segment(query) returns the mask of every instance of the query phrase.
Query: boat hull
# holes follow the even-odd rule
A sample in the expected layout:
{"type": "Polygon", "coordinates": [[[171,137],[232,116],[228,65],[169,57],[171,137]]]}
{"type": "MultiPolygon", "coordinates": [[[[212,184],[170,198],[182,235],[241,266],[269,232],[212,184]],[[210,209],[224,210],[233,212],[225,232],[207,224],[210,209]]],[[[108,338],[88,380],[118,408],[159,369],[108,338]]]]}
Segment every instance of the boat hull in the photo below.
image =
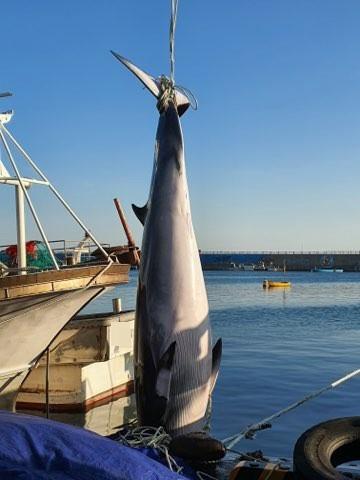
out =
{"type": "Polygon", "coordinates": [[[97,264],[53,271],[47,271],[31,274],[5,277],[0,279],[0,409],[14,409],[18,391],[22,383],[30,371],[44,352],[67,323],[89,302],[112,286],[128,281],[129,265],[111,264],[97,264]]]}
{"type": "Polygon", "coordinates": [[[20,386],[41,355],[70,319],[88,303],[104,291],[104,286],[85,290],[81,290],[42,296],[29,299],[25,302],[22,308],[13,301],[3,307],[12,308],[9,313],[0,316],[0,409],[14,409],[17,394],[20,386]]]}

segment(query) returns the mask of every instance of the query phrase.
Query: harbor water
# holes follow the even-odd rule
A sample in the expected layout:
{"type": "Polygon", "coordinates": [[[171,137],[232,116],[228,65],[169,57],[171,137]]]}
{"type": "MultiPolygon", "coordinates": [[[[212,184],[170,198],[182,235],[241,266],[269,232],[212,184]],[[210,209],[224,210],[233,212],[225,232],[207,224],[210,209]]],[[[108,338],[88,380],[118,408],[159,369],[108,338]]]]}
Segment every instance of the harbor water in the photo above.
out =
{"type": "MultiPolygon", "coordinates": [[[[360,273],[315,273],[243,272],[239,271],[215,272],[207,271],[205,275],[214,338],[223,337],[223,355],[220,373],[212,401],[212,434],[221,439],[231,435],[298,400],[305,395],[326,385],[360,367],[359,345],[360,341],[360,273]],[[265,278],[291,281],[292,288],[263,290],[262,283],[265,278]]],[[[330,418],[344,416],[359,415],[360,378],[356,377],[345,384],[303,405],[275,421],[272,428],[258,433],[254,440],[242,440],[236,447],[239,451],[246,452],[260,449],[268,455],[290,457],[297,437],[310,426],[330,418]]],[[[88,306],[83,313],[92,313],[111,309],[111,298],[121,296],[123,309],[132,309],[135,305],[137,273],[131,272],[129,284],[107,293],[88,306]]]]}

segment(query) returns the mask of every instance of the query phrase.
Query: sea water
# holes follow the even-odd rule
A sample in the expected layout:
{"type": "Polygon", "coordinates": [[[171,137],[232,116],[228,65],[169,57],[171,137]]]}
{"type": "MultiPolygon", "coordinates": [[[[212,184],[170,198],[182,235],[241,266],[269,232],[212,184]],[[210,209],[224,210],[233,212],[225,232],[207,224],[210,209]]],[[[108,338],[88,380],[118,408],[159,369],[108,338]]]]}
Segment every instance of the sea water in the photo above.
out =
{"type": "MultiPolygon", "coordinates": [[[[225,272],[205,272],[205,280],[208,294],[214,341],[221,336],[223,340],[223,353],[220,373],[213,396],[212,409],[212,433],[219,440],[239,432],[247,426],[271,415],[306,395],[331,383],[335,380],[360,367],[359,345],[360,341],[360,273],[262,272],[229,271],[225,272]],[[262,283],[265,278],[290,281],[293,287],[263,290],[262,283]]],[[[346,383],[305,404],[274,421],[272,428],[258,433],[255,439],[241,441],[236,447],[239,451],[246,452],[261,449],[266,455],[290,457],[296,440],[309,426],[334,417],[359,415],[360,377],[355,377],[346,383]]],[[[123,309],[132,309],[135,305],[137,273],[131,271],[129,284],[117,288],[101,297],[86,308],[87,313],[111,310],[111,297],[121,297],[123,309]]]]}

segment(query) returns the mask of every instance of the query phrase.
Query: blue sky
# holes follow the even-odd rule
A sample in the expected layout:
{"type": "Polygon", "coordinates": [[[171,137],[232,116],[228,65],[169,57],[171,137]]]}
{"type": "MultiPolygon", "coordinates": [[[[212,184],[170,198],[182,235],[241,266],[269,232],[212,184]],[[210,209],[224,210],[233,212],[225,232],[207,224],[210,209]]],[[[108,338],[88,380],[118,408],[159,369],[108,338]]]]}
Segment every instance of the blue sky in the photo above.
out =
{"type": "MultiPolygon", "coordinates": [[[[360,164],[360,3],[356,0],[244,0],[204,1],[180,0],[176,42],[176,81],[192,90],[199,102],[199,111],[189,111],[183,118],[188,176],[194,224],[200,248],[246,250],[359,249],[360,164]]],[[[121,199],[138,242],[143,231],[129,208],[131,203],[143,204],[146,200],[151,174],[155,131],[158,118],[154,100],[108,52],[112,48],[155,75],[169,72],[168,48],[169,0],[88,2],[84,0],[53,2],[42,0],[14,0],[1,5],[1,44],[0,91],[11,90],[16,96],[1,102],[1,109],[14,108],[16,113],[9,127],[102,242],[123,243],[124,239],[112,202],[115,195],[121,199]]],[[[80,232],[41,188],[31,192],[50,238],[79,238],[80,232]]],[[[0,187],[1,211],[0,244],[14,241],[13,193],[9,187],[0,187]]],[[[28,237],[36,235],[29,219],[28,237]]]]}

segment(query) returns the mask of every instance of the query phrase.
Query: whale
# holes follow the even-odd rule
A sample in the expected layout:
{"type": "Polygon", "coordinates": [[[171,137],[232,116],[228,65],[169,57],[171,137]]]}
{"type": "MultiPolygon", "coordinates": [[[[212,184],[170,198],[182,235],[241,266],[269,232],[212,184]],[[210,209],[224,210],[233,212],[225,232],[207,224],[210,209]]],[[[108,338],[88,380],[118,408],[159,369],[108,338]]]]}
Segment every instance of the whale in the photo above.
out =
{"type": "Polygon", "coordinates": [[[165,76],[155,78],[112,50],[113,55],[142,82],[145,87],[156,97],[159,118],[156,136],[153,170],[148,200],[143,207],[133,206],[133,211],[144,226],[138,280],[135,321],[134,350],[134,374],[138,424],[145,426],[163,426],[172,437],[203,431],[206,425],[209,401],[218,376],[222,350],[222,340],[218,340],[213,347],[208,301],[197,243],[192,222],[184,152],[184,142],[180,119],[191,104],[185,90],[179,89],[165,76]]]}

